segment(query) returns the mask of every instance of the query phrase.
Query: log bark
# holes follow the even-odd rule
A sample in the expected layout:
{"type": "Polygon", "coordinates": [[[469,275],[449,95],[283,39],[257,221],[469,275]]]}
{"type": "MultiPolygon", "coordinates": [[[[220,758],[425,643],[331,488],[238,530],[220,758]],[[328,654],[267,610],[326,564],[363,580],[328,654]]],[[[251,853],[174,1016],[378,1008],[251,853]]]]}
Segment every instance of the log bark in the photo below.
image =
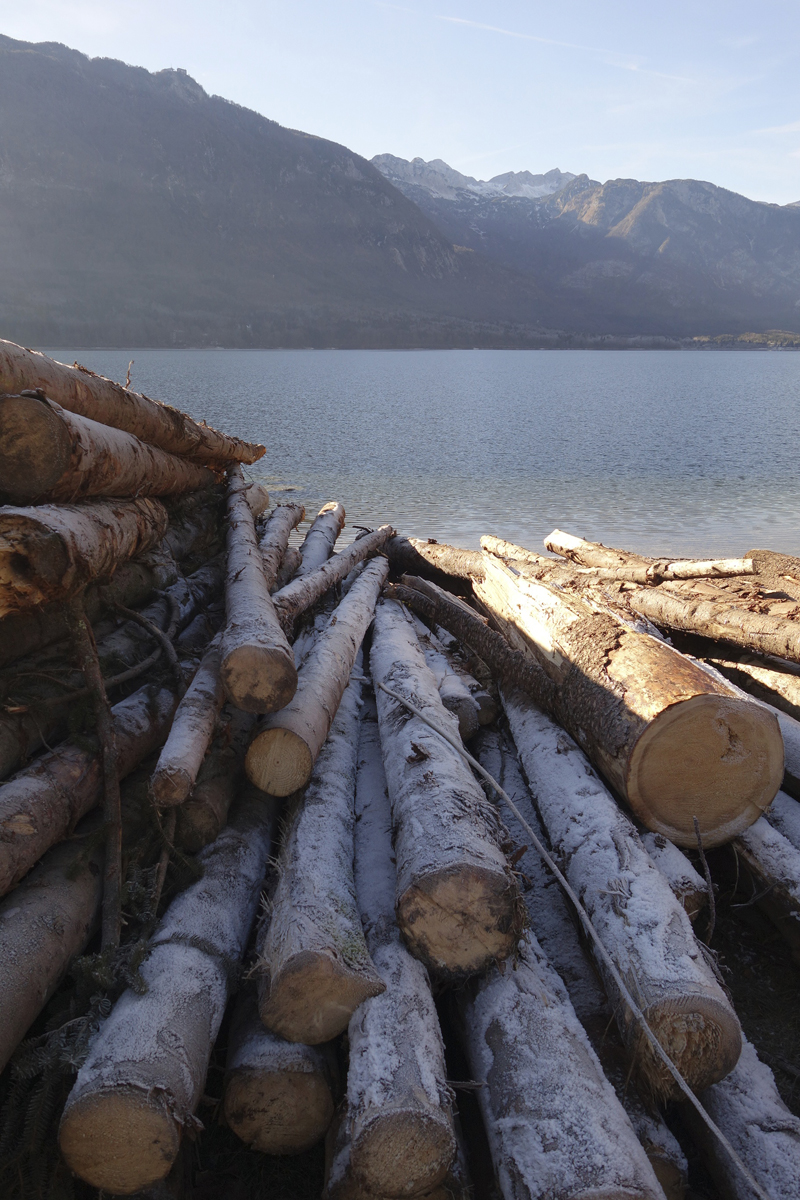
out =
{"type": "Polygon", "coordinates": [[[192,854],[214,841],[226,824],[229,811],[244,777],[244,756],[253,729],[254,716],[228,705],[222,711],[222,730],[213,741],[209,752],[198,773],[197,780],[188,799],[176,811],[176,843],[192,854]]]}
{"type": "Polygon", "coordinates": [[[284,552],[272,591],[275,592],[280,590],[292,581],[302,563],[302,556],[297,548],[290,546],[284,552]]]}
{"type": "Polygon", "coordinates": [[[403,947],[394,914],[395,872],[391,833],[391,817],[374,703],[369,703],[362,723],[357,780],[355,866],[358,900],[367,943],[385,983],[385,992],[361,1005],[349,1024],[350,1061],[345,1109],[339,1133],[340,1149],[329,1164],[326,1193],[330,1198],[360,1195],[407,1196],[426,1194],[441,1184],[454,1159],[456,1149],[442,1038],[426,971],[403,947]]]}
{"type": "Polygon", "coordinates": [[[277,506],[265,524],[259,538],[259,546],[264,566],[264,575],[269,591],[274,590],[280,566],[287,549],[289,537],[294,528],[304,519],[305,510],[302,504],[287,504],[277,506]]]}
{"type": "Polygon", "coordinates": [[[179,702],[168,737],[160,755],[151,779],[151,789],[154,800],[159,807],[182,805],[191,792],[211,741],[218,715],[224,700],[224,691],[220,674],[221,664],[220,636],[212,641],[185,694],[179,702]]]}
{"type": "Polygon", "coordinates": [[[774,924],[787,943],[796,962],[800,963],[800,851],[773,824],[762,818],[737,838],[733,844],[740,866],[745,866],[753,881],[753,898],[758,897],[758,904],[774,924]]]}
{"type": "Polygon", "coordinates": [[[58,986],[73,958],[82,952],[97,926],[103,886],[102,837],[99,822],[90,820],[68,841],[50,850],[13,893],[0,903],[0,1070],[4,1069],[13,1052],[58,986]]]}
{"type": "Polygon", "coordinates": [[[228,493],[228,555],[225,591],[226,597],[227,624],[223,635],[221,675],[227,698],[238,707],[250,712],[271,712],[281,708],[290,701],[297,688],[297,674],[292,653],[275,613],[256,537],[252,513],[247,504],[241,469],[231,468],[228,493]]]}
{"type": "Polygon", "coordinates": [[[434,675],[442,702],[447,709],[454,714],[457,720],[462,741],[466,742],[474,737],[479,730],[479,707],[464,679],[453,670],[439,642],[427,627],[418,618],[415,622],[415,628],[421,644],[427,665],[434,675]]]}
{"type": "Polygon", "coordinates": [[[800,667],[796,664],[772,658],[733,652],[723,653],[721,648],[717,646],[703,658],[717,669],[724,676],[748,693],[799,720],[800,716],[800,667]]]}
{"type": "Polygon", "coordinates": [[[800,804],[794,799],[781,790],[775,798],[766,816],[770,824],[776,829],[800,852],[800,804]]]}
{"type": "Polygon", "coordinates": [[[205,467],[155,448],[120,430],[70,413],[40,395],[0,396],[0,475],[5,493],[15,502],[73,502],[95,496],[144,496],[175,495],[207,487],[215,481],[215,473],[205,467]]]}
{"type": "Polygon", "coordinates": [[[430,540],[426,540],[396,536],[386,545],[393,577],[409,574],[425,578],[444,588],[461,593],[468,593],[471,579],[482,575],[483,561],[480,551],[464,550],[430,540]]]}
{"type": "Polygon", "coordinates": [[[234,461],[252,464],[264,455],[265,448],[219,432],[177,410],[117,384],[82,367],[71,367],[7,341],[0,341],[0,393],[16,393],[22,390],[40,388],[58,404],[73,413],[126,431],[153,445],[171,453],[213,463],[234,461]]]}
{"type": "Polygon", "coordinates": [[[358,564],[382,550],[387,540],[395,533],[388,524],[358,539],[340,553],[333,555],[314,570],[306,570],[274,595],[275,608],[282,627],[288,635],[291,631],[298,616],[309,608],[337,583],[342,581],[358,564]]]}
{"type": "Polygon", "coordinates": [[[518,574],[487,554],[483,579],[475,582],[476,595],[502,628],[512,645],[537,660],[556,686],[551,702],[545,693],[533,694],[577,741],[646,827],[685,847],[696,845],[693,820],[697,816],[704,844],[712,847],[730,840],[760,816],[778,791],[783,773],[783,743],[775,716],[659,639],[629,627],[606,610],[597,611],[585,598],[518,574]]]}
{"type": "MultiPolygon", "coordinates": [[[[735,1013],[700,950],[687,915],[642,846],[636,830],[592,770],[580,749],[562,729],[519,694],[501,694],[522,765],[552,846],[572,887],[577,891],[601,939],[657,1037],[690,1086],[697,1091],[719,1080],[731,1071],[741,1050],[741,1033],[735,1013]]],[[[609,977],[604,980],[613,1001],[620,1033],[635,1062],[641,1083],[657,1098],[674,1095],[674,1083],[641,1034],[609,977]]]]}
{"type": "Polygon", "coordinates": [[[60,1149],[70,1168],[92,1186],[127,1196],[166,1176],[177,1155],[184,1130],[198,1127],[193,1115],[201,1096],[210,1055],[258,905],[275,813],[270,799],[252,792],[243,798],[230,825],[200,857],[204,876],[174,899],[150,942],[150,953],[139,970],[148,988],[142,995],[127,989],[96,1036],[65,1106],[59,1133],[60,1149]]]}
{"type": "Polygon", "coordinates": [[[646,850],[658,869],[667,881],[673,893],[679,901],[693,924],[709,901],[706,880],[697,872],[687,857],[675,845],[659,834],[645,832],[641,839],[646,850]]]}
{"type": "Polygon", "coordinates": [[[324,505],[310,526],[300,547],[302,562],[297,572],[298,578],[320,567],[332,554],[336,541],[344,526],[346,517],[344,506],[337,502],[330,502],[324,505]]]}
{"type": "Polygon", "coordinates": [[[434,678],[425,662],[411,620],[393,600],[378,604],[370,660],[375,684],[382,743],[393,816],[397,862],[397,919],[410,951],[440,977],[456,979],[484,969],[494,960],[507,957],[513,951],[521,926],[521,905],[516,882],[500,846],[507,838],[494,807],[488,803],[463,758],[437,734],[379,686],[384,684],[419,707],[438,727],[458,736],[456,719],[443,707],[434,678]]]}
{"type": "Polygon", "coordinates": [[[238,997],[230,1030],[224,1082],[224,1113],[227,1124],[248,1147],[260,1153],[279,1155],[297,1154],[311,1148],[323,1138],[333,1117],[338,1072],[332,1045],[311,1046],[285,1040],[265,1028],[259,1016],[255,989],[247,986],[238,997]]]}
{"type": "Polygon", "coordinates": [[[353,874],[354,792],[359,721],[360,684],[352,680],[344,694],[327,741],[320,754],[309,785],[289,816],[278,871],[278,881],[271,905],[271,918],[259,936],[257,965],[260,1015],[265,1026],[289,1041],[316,1045],[329,1040],[345,1030],[353,1012],[364,1000],[385,990],[368,954],[357,907],[353,874]]]}
{"type": "Polygon", "coordinates": [[[329,731],[367,629],[371,623],[376,601],[388,573],[388,562],[380,557],[370,563],[336,609],[324,630],[318,636],[299,673],[297,691],[294,697],[281,711],[271,714],[261,723],[247,753],[246,770],[251,781],[274,796],[286,796],[304,786],[311,776],[314,764],[329,731]]]}
{"type": "Polygon", "coordinates": [[[55,600],[64,600],[82,590],[87,584],[101,576],[111,575],[120,563],[154,546],[165,534],[168,516],[160,502],[153,499],[135,500],[91,501],[81,505],[49,505],[32,508],[3,507],[0,511],[0,615],[55,600]]]}
{"type": "MultiPolygon", "coordinates": [[[[658,559],[605,547],[598,543],[592,543],[555,529],[545,540],[545,547],[552,552],[591,569],[600,578],[627,580],[642,583],[656,583],[663,580],[736,577],[756,574],[756,568],[751,558],[707,560],[682,560],[658,559]]],[[[481,538],[483,548],[504,558],[525,558],[532,552],[495,538],[481,538]]]]}
{"type": "MultiPolygon", "coordinates": [[[[0,787],[0,894],[4,894],[20,880],[49,848],[66,836],[79,820],[100,802],[102,794],[102,767],[99,753],[66,742],[38,758],[33,764],[0,787]]],[[[124,777],[148,754],[158,747],[166,736],[177,701],[172,691],[145,686],[112,708],[120,778],[124,777]]]]}

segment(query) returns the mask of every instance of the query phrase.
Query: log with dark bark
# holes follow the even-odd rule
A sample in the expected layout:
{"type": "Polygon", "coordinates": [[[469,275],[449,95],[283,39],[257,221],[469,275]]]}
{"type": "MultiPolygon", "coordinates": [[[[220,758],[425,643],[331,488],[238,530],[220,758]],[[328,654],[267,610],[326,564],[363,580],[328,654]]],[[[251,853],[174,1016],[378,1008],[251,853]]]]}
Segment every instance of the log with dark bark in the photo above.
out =
{"type": "Polygon", "coordinates": [[[158,402],[81,367],[71,367],[8,341],[0,341],[0,393],[16,393],[22,390],[40,388],[57,403],[71,412],[134,434],[143,441],[172,453],[211,463],[234,461],[251,464],[263,456],[265,448],[219,432],[203,423],[198,423],[178,410],[158,402]]]}
{"type": "Polygon", "coordinates": [[[264,565],[264,573],[269,591],[274,590],[281,563],[287,549],[290,535],[294,528],[304,519],[305,510],[302,504],[289,504],[277,506],[259,532],[259,547],[264,565]]]}
{"type": "Polygon", "coordinates": [[[126,990],[95,1038],[66,1104],[59,1130],[60,1149],[72,1171],[93,1186],[115,1194],[130,1195],[166,1176],[178,1153],[183,1133],[196,1125],[193,1115],[201,1097],[210,1056],[256,911],[271,841],[276,806],[265,796],[252,792],[243,797],[229,826],[200,856],[204,876],[174,899],[149,944],[149,954],[139,970],[148,988],[144,993],[126,990]]]}
{"type": "Polygon", "coordinates": [[[0,478],[4,492],[15,502],[49,501],[72,502],[94,496],[159,496],[174,495],[208,487],[218,476],[206,467],[148,445],[129,433],[70,413],[41,395],[0,396],[0,478]]]}
{"type": "Polygon", "coordinates": [[[753,892],[751,897],[773,922],[787,943],[796,962],[800,963],[800,851],[780,830],[778,821],[774,824],[762,818],[737,838],[733,844],[740,869],[746,869],[751,879],[753,892]]]}
{"type": "Polygon", "coordinates": [[[342,1033],[356,1008],[366,999],[383,991],[385,986],[370,960],[359,919],[353,876],[354,790],[359,727],[360,684],[353,680],[345,692],[305,793],[298,798],[288,818],[270,917],[259,936],[257,964],[260,1018],[268,1028],[290,1041],[317,1045],[342,1033]]]}
{"type": "Polygon", "coordinates": [[[228,515],[226,597],[227,624],[223,634],[221,676],[228,699],[244,711],[267,713],[278,710],[289,702],[297,689],[297,674],[291,649],[277,619],[265,574],[263,559],[258,546],[253,517],[245,496],[246,486],[239,467],[231,468],[228,489],[228,515]]]}
{"type": "Polygon", "coordinates": [[[156,804],[161,807],[180,805],[187,799],[193,787],[212,738],[217,717],[224,700],[224,692],[220,672],[221,662],[220,639],[219,635],[212,642],[201,661],[192,681],[178,705],[170,731],[151,779],[151,791],[156,804]]]}
{"type": "Polygon", "coordinates": [[[288,546],[283,554],[278,572],[275,581],[275,585],[271,590],[275,592],[280,590],[292,581],[302,563],[302,556],[296,547],[288,546]]]}
{"type": "Polygon", "coordinates": [[[494,807],[488,803],[462,756],[399,701],[383,691],[383,684],[424,712],[436,726],[458,737],[457,719],[444,708],[434,678],[426,664],[411,620],[395,601],[382,601],[377,607],[370,659],[376,692],[382,744],[392,808],[397,862],[397,919],[411,952],[438,975],[456,979],[486,968],[491,961],[511,954],[521,928],[521,904],[515,879],[500,846],[507,838],[494,807]]]}
{"type": "Polygon", "coordinates": [[[198,773],[196,782],[187,800],[176,810],[176,843],[191,853],[195,853],[214,840],[225,826],[229,811],[244,777],[244,757],[255,719],[254,715],[228,705],[223,708],[220,721],[221,726],[198,773]]]}
{"type": "Polygon", "coordinates": [[[337,539],[345,523],[346,514],[343,506],[337,502],[329,502],[323,506],[307,532],[300,548],[302,562],[297,571],[297,576],[302,577],[323,564],[331,555],[337,539]]]}
{"type": "Polygon", "coordinates": [[[376,601],[388,573],[388,564],[383,557],[369,563],[336,609],[323,632],[319,634],[299,673],[297,692],[287,705],[261,722],[247,754],[246,769],[250,780],[274,796],[286,796],[304,786],[310,778],[314,763],[327,736],[366,631],[372,619],[376,601]]]}
{"type": "Polygon", "coordinates": [[[133,500],[97,500],[78,505],[45,505],[33,508],[3,507],[0,511],[0,615],[74,595],[100,576],[110,576],[119,564],[155,546],[164,536],[167,526],[167,513],[159,501],[152,499],[133,500]]]}
{"type": "Polygon", "coordinates": [[[480,551],[466,550],[440,544],[432,540],[426,540],[396,536],[386,545],[393,577],[409,574],[425,578],[449,590],[468,595],[470,582],[473,577],[479,577],[482,571],[482,557],[480,551]]]}

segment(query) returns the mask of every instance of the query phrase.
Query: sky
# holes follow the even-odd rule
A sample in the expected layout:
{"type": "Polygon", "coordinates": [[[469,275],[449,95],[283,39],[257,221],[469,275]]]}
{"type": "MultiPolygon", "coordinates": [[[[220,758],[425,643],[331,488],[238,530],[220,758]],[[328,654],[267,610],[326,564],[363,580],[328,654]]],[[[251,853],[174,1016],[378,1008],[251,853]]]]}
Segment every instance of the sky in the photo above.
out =
{"type": "Polygon", "coordinates": [[[540,172],[556,167],[596,178],[702,178],[755,199],[783,204],[800,200],[800,0],[568,0],[408,0],[108,0],[0,0],[0,33],[23,41],[60,41],[91,56],[108,56],[153,70],[183,67],[207,90],[247,106],[284,125],[341,142],[368,158],[383,151],[405,158],[441,158],[460,171],[484,179],[510,170],[540,172]]]}

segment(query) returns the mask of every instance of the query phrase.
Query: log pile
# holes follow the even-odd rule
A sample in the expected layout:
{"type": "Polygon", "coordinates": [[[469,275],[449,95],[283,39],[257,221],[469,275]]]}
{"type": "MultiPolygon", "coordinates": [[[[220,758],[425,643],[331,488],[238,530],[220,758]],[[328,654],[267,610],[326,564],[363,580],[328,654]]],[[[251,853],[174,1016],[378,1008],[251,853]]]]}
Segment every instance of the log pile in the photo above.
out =
{"type": "Polygon", "coordinates": [[[729,1145],[767,1196],[788,1200],[800,1170],[800,1122],[786,1110],[701,939],[713,929],[716,895],[705,851],[722,846],[795,957],[800,958],[800,649],[800,563],[758,550],[740,560],[670,561],[615,551],[556,531],[546,543],[555,558],[488,536],[477,551],[399,537],[387,523],[336,550],[346,511],[334,501],[307,523],[300,504],[277,505],[242,472],[265,452],[112,382],[3,342],[0,361],[0,655],[0,1054],[9,1084],[0,1120],[27,1136],[20,1097],[57,1061],[62,1098],[42,1105],[52,1158],[56,1135],[62,1167],[104,1194],[135,1195],[182,1171],[181,1145],[217,1117],[255,1155],[302,1155],[326,1141],[326,1200],[479,1196],[488,1170],[503,1200],[596,1196],[682,1200],[688,1163],[674,1132],[689,1137],[725,1196],[755,1195],[729,1145]],[[687,1089],[701,1097],[728,1141],[725,1145],[687,1102],[687,1089]]]}

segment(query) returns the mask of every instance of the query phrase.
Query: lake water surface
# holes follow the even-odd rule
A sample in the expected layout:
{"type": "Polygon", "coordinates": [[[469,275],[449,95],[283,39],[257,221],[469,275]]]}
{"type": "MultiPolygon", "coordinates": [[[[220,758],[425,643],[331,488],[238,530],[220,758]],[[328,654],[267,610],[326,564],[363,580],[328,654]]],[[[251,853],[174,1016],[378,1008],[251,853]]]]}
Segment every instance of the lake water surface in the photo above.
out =
{"type": "Polygon", "coordinates": [[[392,523],[403,533],[474,547],[483,533],[492,533],[537,549],[555,526],[589,538],[650,553],[691,556],[740,554],[757,545],[800,555],[800,354],[755,352],[423,351],[47,350],[60,361],[78,362],[121,382],[132,358],[131,386],[177,406],[219,428],[267,445],[267,456],[252,469],[253,477],[267,482],[275,499],[300,498],[311,517],[326,500],[342,500],[350,525],[392,523]]]}

